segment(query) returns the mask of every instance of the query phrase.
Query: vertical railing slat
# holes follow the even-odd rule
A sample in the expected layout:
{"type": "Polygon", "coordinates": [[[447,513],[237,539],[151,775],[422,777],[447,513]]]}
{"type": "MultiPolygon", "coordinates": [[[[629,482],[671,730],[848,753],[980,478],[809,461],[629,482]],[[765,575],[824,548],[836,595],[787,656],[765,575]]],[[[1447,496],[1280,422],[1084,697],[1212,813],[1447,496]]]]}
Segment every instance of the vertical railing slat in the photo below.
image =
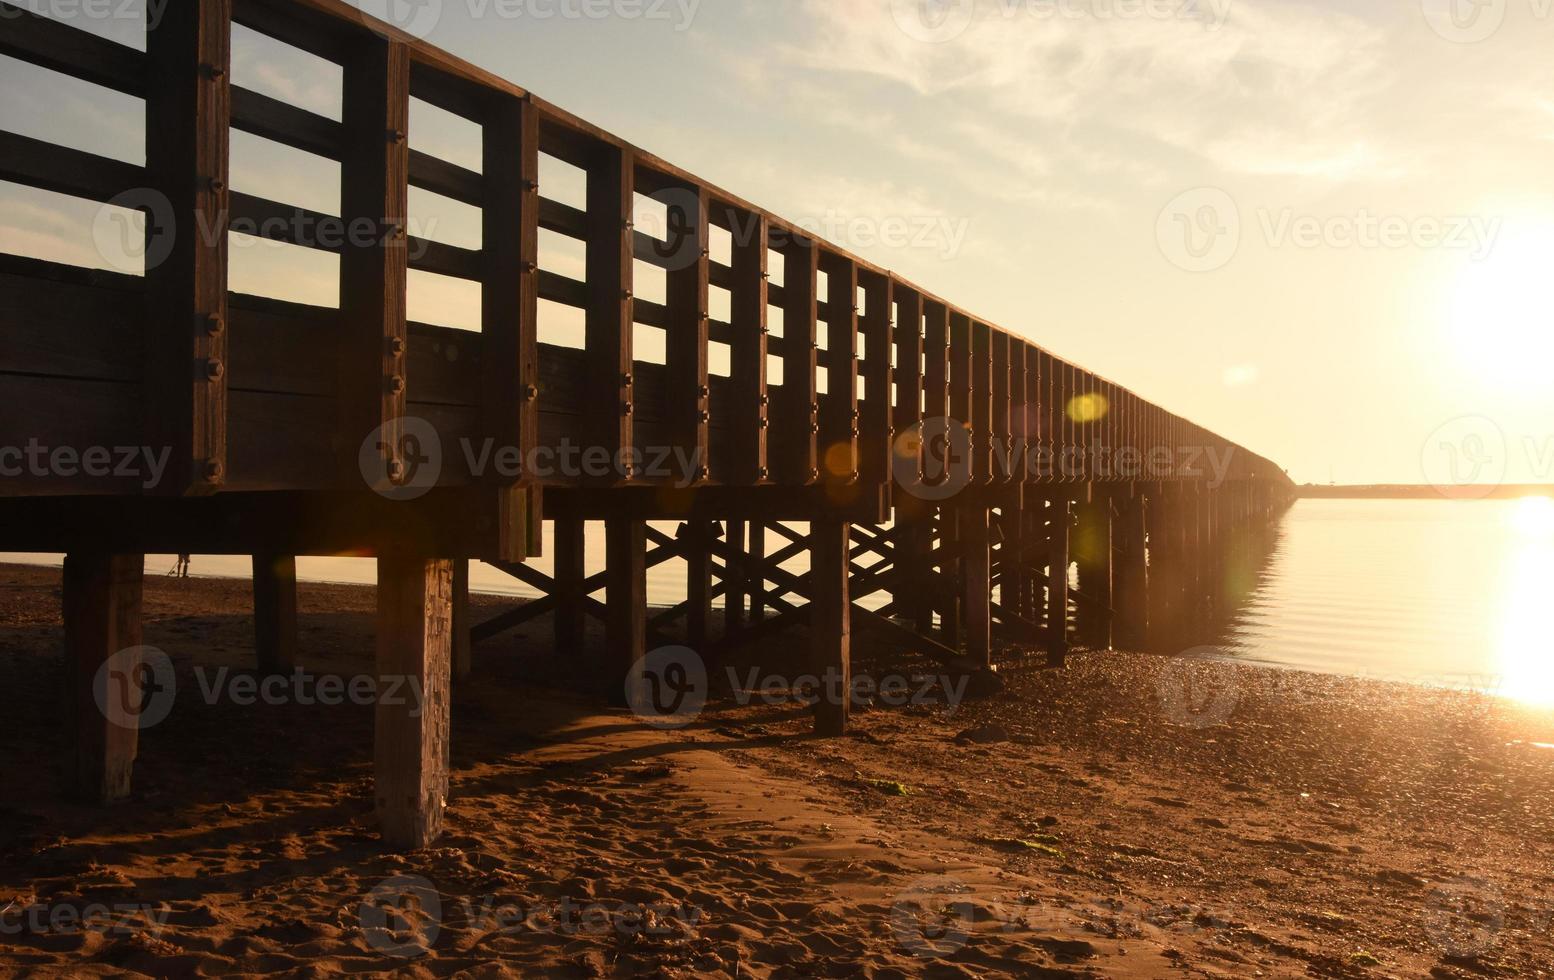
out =
{"type": "Polygon", "coordinates": [[[370,238],[348,241],[340,259],[339,450],[348,483],[359,479],[356,447],[377,431],[376,454],[383,484],[392,485],[413,478],[416,463],[402,444],[407,385],[408,340],[406,325],[409,89],[410,58],[407,46],[365,33],[355,43],[344,65],[342,119],[345,137],[341,166],[341,216],[348,222],[370,222],[377,232],[370,238]]]}
{"type": "Polygon", "coordinates": [[[588,302],[585,312],[585,353],[590,393],[598,398],[592,412],[592,444],[603,448],[624,465],[606,481],[630,480],[635,475],[630,455],[634,450],[633,306],[633,267],[634,163],[629,152],[610,144],[597,145],[587,173],[587,232],[585,256],[588,302]]]}
{"type": "Polygon", "coordinates": [[[1010,469],[1012,458],[1011,446],[1012,424],[1011,398],[1012,390],[1011,338],[1006,332],[994,330],[991,337],[991,357],[990,361],[992,405],[991,432],[995,444],[992,462],[992,482],[1000,485],[1009,482],[1012,475],[1010,469]]]}
{"type": "MultiPolygon", "coordinates": [[[[859,419],[853,436],[860,448],[859,476],[865,484],[889,483],[891,476],[892,412],[891,402],[893,376],[892,363],[894,335],[898,333],[896,320],[904,311],[892,277],[872,271],[860,277],[865,293],[865,310],[860,322],[860,330],[864,338],[864,360],[862,365],[865,399],[859,407],[859,419]]],[[[916,364],[911,376],[916,377],[916,364]]]]}
{"type": "Polygon", "coordinates": [[[957,311],[950,314],[948,347],[949,365],[949,415],[964,428],[970,443],[970,450],[964,459],[957,461],[959,467],[954,477],[965,486],[976,473],[975,459],[978,450],[975,412],[973,402],[971,320],[964,314],[957,311]]]}
{"type": "Polygon", "coordinates": [[[818,480],[816,374],[817,363],[818,275],[819,248],[816,243],[791,231],[784,231],[781,252],[784,260],[782,361],[783,377],[777,415],[772,422],[777,430],[777,444],[773,451],[774,475],[780,483],[805,486],[818,480]]]}
{"type": "MultiPolygon", "coordinates": [[[[897,436],[914,431],[925,416],[922,409],[922,399],[924,371],[923,304],[921,293],[898,285],[894,289],[898,309],[894,329],[894,380],[895,386],[894,429],[897,436]]],[[[908,478],[921,475],[921,453],[914,464],[902,462],[895,456],[909,447],[898,445],[891,448],[888,464],[893,468],[900,466],[908,478]]]]}
{"type": "Polygon", "coordinates": [[[733,481],[737,483],[760,483],[767,478],[768,409],[767,404],[768,237],[765,217],[728,207],[726,214],[731,240],[731,272],[730,309],[731,325],[730,352],[734,415],[730,423],[733,440],[733,481]]]}
{"type": "Polygon", "coordinates": [[[670,403],[670,429],[673,446],[693,462],[692,472],[678,476],[690,482],[701,483],[707,478],[710,392],[708,370],[709,238],[709,204],[706,189],[677,188],[667,198],[670,211],[667,248],[671,261],[665,278],[668,319],[666,354],[670,403]]]}
{"type": "Polygon", "coordinates": [[[147,215],[146,319],[144,419],[149,446],[170,449],[168,468],[158,491],[174,495],[216,492],[227,482],[227,319],[230,86],[231,0],[190,0],[168,7],[147,31],[146,172],[150,189],[164,198],[168,207],[152,206],[147,215]],[[164,243],[170,248],[158,263],[164,243]]]}
{"type": "MultiPolygon", "coordinates": [[[[482,253],[482,312],[483,428],[498,452],[515,447],[525,464],[533,458],[532,451],[539,443],[539,400],[542,393],[538,362],[537,327],[538,291],[539,135],[538,112],[529,100],[495,94],[483,130],[484,195],[482,253]]],[[[496,474],[495,479],[510,483],[511,476],[496,474]]]]}
{"type": "Polygon", "coordinates": [[[816,355],[826,371],[827,393],[818,397],[821,410],[819,418],[819,453],[826,481],[849,482],[858,470],[858,457],[855,418],[857,407],[857,351],[859,324],[857,302],[859,278],[856,264],[849,259],[827,252],[822,255],[821,267],[826,273],[827,341],[825,350],[816,355]]]}

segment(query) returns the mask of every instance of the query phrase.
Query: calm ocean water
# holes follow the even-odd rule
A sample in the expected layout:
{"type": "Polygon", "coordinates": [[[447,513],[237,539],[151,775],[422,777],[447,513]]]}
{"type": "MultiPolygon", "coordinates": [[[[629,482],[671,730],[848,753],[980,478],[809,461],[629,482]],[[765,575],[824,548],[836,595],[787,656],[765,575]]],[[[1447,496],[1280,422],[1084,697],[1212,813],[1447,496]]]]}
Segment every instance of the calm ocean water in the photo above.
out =
{"type": "MultiPolygon", "coordinates": [[[[1534,498],[1516,501],[1376,500],[1301,500],[1286,514],[1276,547],[1254,593],[1232,623],[1220,654],[1250,662],[1486,691],[1554,706],[1554,499],[1534,498]]],[[[376,566],[368,559],[299,558],[299,574],[306,580],[372,584],[376,566]]],[[[683,563],[674,560],[649,571],[649,601],[667,606],[683,599],[683,563]]],[[[477,591],[530,597],[537,592],[478,563],[471,572],[477,591]]],[[[250,569],[245,559],[195,556],[195,575],[246,577],[250,569]]],[[[588,573],[603,570],[603,526],[589,526],[588,573]]],[[[164,574],[173,566],[173,555],[147,557],[147,574],[164,574]]],[[[0,559],[58,564],[57,555],[10,555],[0,559]]],[[[549,574],[549,558],[534,561],[537,568],[549,574]]],[[[784,543],[771,534],[769,554],[784,543]]],[[[802,557],[784,567],[804,571],[802,557]]]]}
{"type": "Polygon", "coordinates": [[[1224,652],[1241,660],[1320,671],[1483,690],[1542,704],[1554,704],[1554,502],[1547,498],[1498,501],[1396,500],[1301,500],[1288,512],[1264,577],[1231,628],[1224,652]]]}

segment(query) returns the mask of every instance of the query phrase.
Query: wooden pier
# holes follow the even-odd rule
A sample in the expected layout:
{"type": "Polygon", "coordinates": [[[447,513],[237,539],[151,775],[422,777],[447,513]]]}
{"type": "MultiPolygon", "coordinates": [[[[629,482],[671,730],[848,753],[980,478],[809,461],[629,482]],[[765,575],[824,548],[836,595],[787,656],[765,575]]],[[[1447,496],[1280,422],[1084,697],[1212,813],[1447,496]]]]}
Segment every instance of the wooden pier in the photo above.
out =
{"type": "MultiPolygon", "coordinates": [[[[377,809],[387,843],[411,849],[437,838],[448,782],[448,685],[470,670],[470,644],[546,617],[558,651],[616,700],[651,649],[673,641],[710,654],[788,629],[808,631],[809,668],[848,675],[851,635],[878,634],[969,671],[991,669],[1000,646],[1041,651],[1058,666],[1072,645],[1181,650],[1207,629],[1250,545],[1294,497],[1280,467],[532,95],[334,0],[190,0],[168,5],[142,52],[13,8],[0,23],[0,53],[145,101],[145,166],[0,131],[0,180],[148,211],[144,276],[88,270],[24,256],[0,256],[0,541],[11,551],[67,552],[64,591],[74,789],[102,802],[129,794],[137,730],[95,709],[92,685],[101,665],[140,645],[140,566],[146,552],[253,555],[258,668],[283,673],[297,664],[294,556],[351,554],[378,558],[378,673],[419,682],[427,710],[379,704],[376,720],[377,809]],[[333,217],[371,234],[292,242],[339,256],[339,306],[314,308],[230,291],[227,228],[297,229],[333,217]],[[245,193],[228,179],[229,135],[234,129],[339,162],[341,215],[326,216],[245,193]],[[332,119],[234,85],[229,57],[234,23],[341,66],[341,118],[332,119]],[[407,321],[407,274],[416,269],[479,284],[479,333],[407,321]],[[480,173],[409,148],[411,99],[421,100],[482,127],[480,173]],[[415,238],[407,220],[410,187],[481,209],[479,250],[415,238]],[[468,561],[484,560],[545,593],[490,622],[468,622],[468,561]],[[646,569],[672,559],[688,567],[685,602],[659,612],[646,604],[646,569]],[[579,348],[540,342],[541,301],[581,310],[585,339],[579,348]],[[585,208],[548,197],[538,178],[546,155],[586,173],[585,208]],[[587,262],[582,281],[546,267],[541,230],[578,242],[587,262]],[[155,485],[115,464],[117,446],[168,454],[155,485]],[[589,577],[583,563],[588,523],[603,521],[607,569],[589,577]],[[554,576],[535,571],[542,521],[554,521],[554,576]],[[638,327],[664,331],[662,363],[636,356],[638,327]],[[475,468],[462,446],[485,447],[524,466],[475,468]],[[662,237],[637,227],[645,205],[668,211],[662,237]],[[661,278],[663,303],[636,294],[644,278],[661,278]],[[588,645],[588,619],[604,623],[603,646],[588,645]]],[[[817,729],[838,735],[848,722],[846,699],[819,707],[817,729]]]]}

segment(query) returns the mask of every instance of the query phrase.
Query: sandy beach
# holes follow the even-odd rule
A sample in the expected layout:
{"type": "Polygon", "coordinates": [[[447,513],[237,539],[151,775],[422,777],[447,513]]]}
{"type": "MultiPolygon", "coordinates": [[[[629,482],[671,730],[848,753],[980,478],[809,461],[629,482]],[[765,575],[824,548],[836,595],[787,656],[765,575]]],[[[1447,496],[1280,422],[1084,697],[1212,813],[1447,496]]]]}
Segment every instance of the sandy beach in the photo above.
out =
{"type": "MultiPolygon", "coordinates": [[[[853,737],[815,740],[804,707],[726,685],[779,672],[803,642],[790,636],[763,651],[771,664],[713,664],[714,699],[690,726],[666,731],[561,689],[544,622],[476,650],[476,678],[455,688],[449,829],[434,848],[405,856],[382,854],[372,826],[370,704],[242,704],[229,695],[252,665],[248,582],[148,578],[145,642],[167,652],[177,669],[179,697],[166,719],[142,733],[133,800],[106,810],[61,802],[55,660],[60,635],[58,570],[0,567],[0,661],[15,698],[0,764],[0,972],[9,975],[395,974],[412,976],[1463,977],[1549,975],[1554,958],[1554,715],[1485,696],[1341,677],[1117,653],[1077,653],[1063,672],[1002,652],[1003,691],[951,705],[958,683],[928,662],[876,659],[858,642],[854,669],[893,693],[857,713],[853,737]]],[[[351,679],[372,672],[372,591],[365,587],[301,585],[301,645],[307,674],[351,679]]],[[[511,601],[476,597],[477,616],[511,601]]]]}

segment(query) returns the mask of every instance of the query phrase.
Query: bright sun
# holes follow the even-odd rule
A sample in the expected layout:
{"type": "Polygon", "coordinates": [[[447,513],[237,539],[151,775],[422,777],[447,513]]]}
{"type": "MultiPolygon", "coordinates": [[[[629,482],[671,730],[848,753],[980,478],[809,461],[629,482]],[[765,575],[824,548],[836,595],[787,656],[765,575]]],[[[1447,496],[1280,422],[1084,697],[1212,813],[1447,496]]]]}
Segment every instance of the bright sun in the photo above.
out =
{"type": "Polygon", "coordinates": [[[1504,229],[1489,254],[1481,260],[1469,262],[1458,277],[1449,320],[1453,349],[1464,365],[1490,383],[1523,385],[1546,382],[1549,363],[1554,362],[1554,258],[1554,226],[1518,231],[1504,229]]]}

